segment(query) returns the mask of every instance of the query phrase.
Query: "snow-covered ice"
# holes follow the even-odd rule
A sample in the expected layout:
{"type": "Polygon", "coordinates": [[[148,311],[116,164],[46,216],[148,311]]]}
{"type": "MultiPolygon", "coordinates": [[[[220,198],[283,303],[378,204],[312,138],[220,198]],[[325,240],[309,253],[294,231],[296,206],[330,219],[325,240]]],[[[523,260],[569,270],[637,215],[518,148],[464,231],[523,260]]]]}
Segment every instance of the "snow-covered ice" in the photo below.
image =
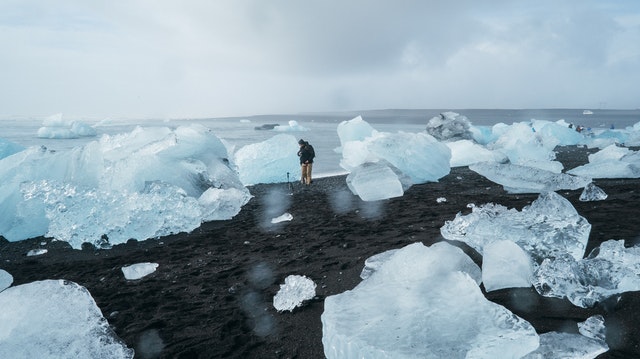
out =
{"type": "Polygon", "coordinates": [[[137,280],[142,278],[152,273],[154,273],[159,265],[158,263],[153,263],[146,262],[142,263],[138,263],[122,267],[121,269],[126,280],[137,280]]]}
{"type": "Polygon", "coordinates": [[[297,307],[301,306],[304,301],[312,299],[316,294],[316,284],[308,277],[300,275],[290,275],[285,278],[284,284],[281,284],[279,290],[273,298],[273,306],[278,311],[292,311],[297,307]]]}
{"type": "Polygon", "coordinates": [[[63,280],[44,280],[12,287],[0,292],[0,358],[16,358],[17,353],[23,358],[53,359],[62,358],[128,359],[134,357],[134,351],[130,349],[116,336],[88,291],[83,287],[75,283],[63,280]]]}

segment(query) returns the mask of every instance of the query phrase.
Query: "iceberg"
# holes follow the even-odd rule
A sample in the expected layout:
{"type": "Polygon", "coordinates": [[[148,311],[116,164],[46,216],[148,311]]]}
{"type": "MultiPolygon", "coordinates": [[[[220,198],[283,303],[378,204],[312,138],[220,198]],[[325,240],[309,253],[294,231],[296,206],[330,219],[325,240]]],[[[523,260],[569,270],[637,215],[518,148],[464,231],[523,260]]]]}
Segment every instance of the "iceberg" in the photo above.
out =
{"type": "Polygon", "coordinates": [[[152,273],[154,273],[159,265],[156,263],[152,263],[147,262],[143,263],[138,263],[127,266],[122,267],[121,269],[126,280],[137,280],[142,278],[152,273]]]}
{"type": "Polygon", "coordinates": [[[492,151],[481,145],[469,140],[458,140],[460,141],[448,142],[446,143],[451,151],[450,167],[457,167],[468,166],[471,164],[481,162],[493,162],[504,163],[508,161],[508,157],[499,151],[492,151]]]}
{"type": "Polygon", "coordinates": [[[0,205],[3,215],[0,219],[0,234],[11,242],[44,235],[69,242],[73,248],[80,248],[84,241],[103,248],[133,239],[142,240],[180,232],[190,232],[207,219],[232,218],[250,198],[249,192],[240,181],[223,143],[203,125],[189,125],[171,129],[164,127],[136,128],[129,133],[111,136],[103,135],[100,139],[67,151],[50,151],[42,147],[33,147],[0,159],[0,205]]]}
{"type": "Polygon", "coordinates": [[[404,192],[403,186],[397,174],[387,165],[380,163],[366,163],[354,169],[347,177],[346,180],[348,187],[353,194],[357,195],[364,201],[374,201],[403,196],[404,192]]]}
{"type": "Polygon", "coordinates": [[[276,126],[272,129],[275,131],[282,132],[303,131],[307,131],[309,130],[305,127],[301,125],[296,121],[294,120],[289,120],[287,126],[279,125],[276,126]]]}
{"type": "Polygon", "coordinates": [[[608,196],[601,188],[590,182],[584,189],[580,195],[579,200],[584,202],[591,201],[596,201],[605,200],[608,196]]]}
{"type": "Polygon", "coordinates": [[[627,148],[621,147],[614,145],[610,145],[605,148],[593,154],[589,155],[589,163],[572,169],[566,172],[574,175],[583,176],[588,176],[592,178],[640,178],[640,151],[632,151],[627,148]]]}
{"type": "Polygon", "coordinates": [[[295,275],[290,275],[285,278],[285,282],[281,285],[279,290],[273,299],[273,304],[275,309],[280,312],[285,311],[292,311],[297,307],[301,306],[304,301],[312,299],[316,294],[316,285],[312,280],[305,276],[295,275]]]}
{"type": "Polygon", "coordinates": [[[539,347],[538,336],[532,326],[503,307],[485,299],[479,287],[479,269],[476,265],[471,273],[463,272],[471,261],[460,249],[442,242],[429,247],[417,243],[402,248],[394,253],[374,272],[352,290],[325,298],[325,310],[322,315],[324,352],[327,358],[418,358],[519,358],[539,347]]]}
{"type": "Polygon", "coordinates": [[[471,123],[467,118],[467,117],[454,112],[442,112],[439,116],[432,117],[427,124],[426,131],[428,134],[441,141],[466,140],[472,139],[473,137],[471,130],[471,123]]]}
{"type": "Polygon", "coordinates": [[[57,114],[52,116],[51,116],[43,121],[43,126],[38,129],[37,133],[37,137],[41,138],[56,139],[72,139],[82,137],[92,137],[97,135],[95,129],[89,125],[80,121],[67,121],[62,119],[62,114],[57,114]]]}
{"type": "Polygon", "coordinates": [[[458,213],[454,219],[446,222],[440,230],[443,238],[465,242],[483,255],[485,246],[495,241],[502,240],[509,240],[517,244],[532,256],[537,263],[546,258],[567,254],[577,259],[582,259],[587,244],[591,226],[586,219],[578,214],[576,210],[568,200],[554,192],[546,192],[540,194],[538,198],[528,206],[524,207],[520,212],[514,209],[508,209],[502,205],[490,203],[482,206],[474,206],[471,213],[466,215],[458,213]]]}
{"type": "Polygon", "coordinates": [[[482,162],[469,165],[469,169],[504,187],[505,191],[512,193],[538,193],[561,190],[574,190],[584,187],[591,182],[591,178],[577,176],[564,173],[555,173],[547,170],[526,166],[511,164],[504,164],[488,162],[482,162]]]}
{"type": "Polygon", "coordinates": [[[285,134],[279,134],[265,141],[244,146],[234,153],[234,160],[238,168],[239,177],[244,185],[250,185],[262,183],[283,183],[289,180],[289,174],[293,175],[293,178],[298,178],[300,171],[299,161],[297,153],[299,147],[296,138],[291,135],[285,134]]]}
{"type": "Polygon", "coordinates": [[[75,283],[63,280],[44,280],[12,287],[0,292],[0,329],[0,358],[13,358],[17,357],[46,359],[63,358],[129,359],[134,357],[134,351],[126,346],[114,333],[90,294],[85,288],[75,283]]]}
{"type": "Polygon", "coordinates": [[[603,243],[590,254],[587,258],[579,259],[566,255],[559,255],[554,258],[548,258],[544,260],[534,275],[533,284],[538,293],[544,296],[561,298],[565,297],[575,305],[584,308],[588,308],[612,296],[623,292],[640,290],[640,246],[625,248],[623,240],[610,240],[603,243]]]}

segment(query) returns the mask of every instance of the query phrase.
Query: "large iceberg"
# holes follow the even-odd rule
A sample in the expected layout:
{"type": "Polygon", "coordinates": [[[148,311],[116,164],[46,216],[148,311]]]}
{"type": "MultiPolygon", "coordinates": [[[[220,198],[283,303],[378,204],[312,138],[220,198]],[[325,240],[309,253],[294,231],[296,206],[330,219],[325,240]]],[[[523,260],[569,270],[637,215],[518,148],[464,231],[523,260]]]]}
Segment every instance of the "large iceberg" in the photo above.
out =
{"type": "Polygon", "coordinates": [[[252,196],[241,183],[228,157],[226,146],[207,128],[199,124],[170,129],[165,127],[137,128],[129,133],[111,136],[104,135],[101,139],[67,151],[49,151],[45,148],[32,147],[0,160],[0,205],[3,215],[0,219],[0,234],[10,241],[15,241],[44,235],[68,242],[75,248],[80,248],[84,241],[100,246],[122,243],[130,239],[142,240],[180,232],[189,232],[210,218],[232,218],[252,196]]]}
{"type": "Polygon", "coordinates": [[[504,187],[505,191],[512,193],[539,193],[560,190],[574,190],[584,187],[591,182],[591,178],[562,173],[556,173],[546,170],[538,168],[507,163],[482,162],[469,165],[469,169],[504,187]]]}
{"type": "Polygon", "coordinates": [[[90,294],[85,288],[75,283],[62,280],[45,280],[12,287],[0,292],[0,358],[36,358],[40,359],[61,358],[131,359],[134,355],[134,351],[126,346],[114,333],[90,294]]]}
{"type": "Polygon", "coordinates": [[[535,288],[542,295],[550,297],[566,297],[575,305],[586,308],[594,306],[598,302],[617,294],[629,291],[640,291],[640,247],[636,246],[625,249],[623,240],[610,240],[603,243],[590,254],[588,258],[580,259],[565,255],[560,255],[554,258],[545,259],[537,270],[533,282],[535,288]]]}
{"type": "Polygon", "coordinates": [[[330,359],[374,358],[518,358],[538,348],[538,336],[532,326],[503,307],[485,299],[478,285],[479,268],[468,265],[473,262],[461,250],[443,242],[427,248],[420,243],[412,244],[393,253],[372,273],[352,290],[325,298],[325,308],[321,318],[323,325],[323,341],[325,356],[330,359]],[[471,268],[471,273],[463,272],[471,268]]]}
{"type": "Polygon", "coordinates": [[[566,253],[577,259],[582,259],[587,244],[591,226],[586,219],[578,214],[576,210],[568,200],[554,192],[540,193],[539,198],[521,210],[509,209],[501,205],[491,203],[480,206],[475,206],[470,214],[464,215],[458,213],[454,220],[447,221],[441,229],[441,233],[445,239],[463,241],[483,255],[485,246],[495,241],[502,240],[509,240],[514,242],[526,251],[538,262],[546,258],[561,255],[566,253]]]}
{"type": "MultiPolygon", "coordinates": [[[[413,184],[417,184],[436,181],[450,172],[451,150],[445,145],[426,133],[413,133],[399,132],[395,133],[379,132],[374,129],[360,117],[351,120],[342,122],[338,127],[338,135],[342,144],[339,149],[342,153],[341,167],[350,172],[355,173],[350,179],[357,181],[355,177],[363,177],[356,173],[361,171],[370,175],[373,168],[380,173],[379,181],[375,175],[364,176],[367,189],[371,188],[384,189],[387,184],[395,182],[391,189],[374,197],[378,199],[390,198],[403,194],[396,191],[401,183],[404,190],[413,184]],[[397,179],[393,179],[392,172],[397,174],[397,179]]],[[[358,186],[350,185],[350,189],[357,195],[363,197],[357,190],[358,186]]]]}

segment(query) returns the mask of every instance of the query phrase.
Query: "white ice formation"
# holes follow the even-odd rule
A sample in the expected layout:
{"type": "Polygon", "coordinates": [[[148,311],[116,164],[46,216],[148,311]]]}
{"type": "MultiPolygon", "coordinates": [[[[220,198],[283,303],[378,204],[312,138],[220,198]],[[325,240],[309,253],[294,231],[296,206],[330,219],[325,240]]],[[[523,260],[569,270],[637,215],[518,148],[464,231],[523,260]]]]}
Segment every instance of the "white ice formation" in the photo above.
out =
{"type": "Polygon", "coordinates": [[[279,290],[273,299],[274,308],[278,311],[292,311],[297,307],[301,306],[304,301],[312,299],[316,294],[316,284],[309,277],[298,275],[290,275],[285,278],[284,284],[281,284],[279,290]]]}

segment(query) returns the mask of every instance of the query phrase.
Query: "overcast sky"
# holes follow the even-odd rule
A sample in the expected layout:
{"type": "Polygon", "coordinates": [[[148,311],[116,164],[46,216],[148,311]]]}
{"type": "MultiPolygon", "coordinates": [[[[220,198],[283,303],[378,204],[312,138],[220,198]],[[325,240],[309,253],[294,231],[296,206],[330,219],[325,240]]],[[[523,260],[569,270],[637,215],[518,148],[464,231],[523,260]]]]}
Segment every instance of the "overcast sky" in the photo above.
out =
{"type": "Polygon", "coordinates": [[[640,1],[554,0],[531,1],[411,0],[147,0],[0,0],[0,115],[43,116],[61,112],[67,117],[155,118],[214,117],[298,112],[398,108],[632,108],[640,108],[640,1]]]}

